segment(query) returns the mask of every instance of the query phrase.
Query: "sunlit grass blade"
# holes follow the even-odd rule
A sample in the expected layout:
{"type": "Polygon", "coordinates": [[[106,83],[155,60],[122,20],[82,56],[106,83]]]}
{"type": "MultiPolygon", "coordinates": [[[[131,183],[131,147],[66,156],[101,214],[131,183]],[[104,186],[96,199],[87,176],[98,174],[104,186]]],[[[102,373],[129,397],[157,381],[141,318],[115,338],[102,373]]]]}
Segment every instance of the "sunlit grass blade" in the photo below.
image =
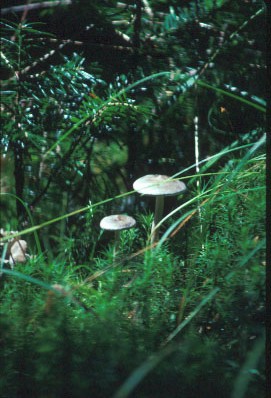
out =
{"type": "MultiPolygon", "coordinates": [[[[195,202],[199,202],[197,201],[202,198],[209,197],[211,192],[212,192],[218,187],[216,186],[215,188],[213,187],[210,189],[200,193],[184,203],[179,206],[169,213],[157,224],[156,228],[159,228],[165,221],[184,208],[191,204],[195,202]]],[[[165,238],[158,243],[158,247],[160,247],[163,242],[164,242],[165,238]]],[[[195,210],[193,209],[191,212],[192,212],[195,210]]],[[[172,231],[171,227],[170,230],[172,231]]],[[[182,216],[181,219],[183,219],[182,216]]],[[[168,234],[165,235],[168,236],[168,234]]]]}
{"type": "MultiPolygon", "coordinates": [[[[217,198],[218,190],[219,189],[220,194],[225,194],[226,189],[230,183],[247,163],[250,157],[264,144],[266,140],[266,136],[264,134],[248,151],[245,156],[241,159],[237,165],[230,174],[226,174],[226,179],[223,181],[221,180],[225,177],[224,173],[217,177],[212,187],[204,192],[203,192],[184,203],[179,206],[167,215],[158,223],[156,227],[158,228],[168,219],[173,215],[192,203],[197,200],[205,196],[210,196],[211,198],[214,194],[217,198]]],[[[167,238],[172,231],[176,228],[177,224],[183,221],[183,216],[178,221],[173,224],[164,235],[157,245],[157,248],[160,248],[163,243],[167,238]]]]}
{"type": "Polygon", "coordinates": [[[0,239],[0,242],[3,242],[15,237],[31,233],[37,230],[45,227],[62,220],[84,212],[89,211],[93,208],[103,204],[107,203],[116,199],[122,198],[129,195],[133,193],[135,191],[131,191],[116,196],[111,198],[106,199],[102,201],[92,204],[63,215],[47,221],[38,225],[22,230],[15,234],[8,235],[0,239]]]}
{"type": "MultiPolygon", "coordinates": [[[[199,165],[206,163],[204,167],[200,169],[201,173],[206,171],[206,170],[212,166],[220,159],[224,156],[233,152],[247,148],[248,148],[254,145],[254,143],[251,143],[242,145],[238,145],[237,141],[234,142],[234,143],[217,153],[199,161],[199,165]]],[[[190,170],[194,168],[195,168],[196,164],[195,163],[190,166],[174,174],[171,178],[176,178],[190,170]]],[[[196,176],[193,178],[197,178],[197,174],[196,176]]]]}
{"type": "Polygon", "coordinates": [[[236,175],[244,166],[247,162],[250,157],[263,145],[266,143],[266,134],[264,134],[248,151],[246,155],[242,158],[227,180],[227,183],[229,183],[236,175]]]}
{"type": "MultiPolygon", "coordinates": [[[[194,208],[184,214],[168,228],[159,241],[156,246],[158,250],[159,250],[165,241],[170,237],[174,236],[190,219],[193,216],[198,212],[198,208],[194,208]]],[[[257,191],[265,191],[266,187],[264,185],[260,187],[250,188],[242,190],[235,192],[228,192],[230,193],[221,192],[221,196],[218,195],[218,192],[215,192],[215,194],[209,196],[201,203],[198,206],[202,207],[210,200],[212,199],[212,202],[219,201],[223,198],[227,200],[228,198],[245,193],[257,191]]],[[[193,201],[190,201],[183,204],[176,209],[175,209],[161,220],[158,226],[162,225],[162,223],[184,207],[188,204],[190,204],[196,200],[194,198],[193,201]]]]}
{"type": "MultiPolygon", "coordinates": [[[[206,202],[210,200],[210,197],[206,198],[203,202],[198,204],[197,207],[189,211],[184,214],[176,221],[170,226],[159,241],[157,245],[157,249],[159,250],[165,241],[170,237],[174,236],[191,218],[193,216],[197,213],[198,209],[198,207],[202,207],[206,202]]],[[[163,223],[165,218],[161,220],[161,224],[163,223]]],[[[172,215],[172,211],[168,216],[170,217],[172,215]]],[[[193,202],[196,201],[193,198],[193,202]]],[[[183,208],[185,204],[186,206],[186,203],[182,206],[183,208]]],[[[199,199],[199,197],[196,198],[199,199]]],[[[180,208],[177,209],[180,210],[180,208]]],[[[174,211],[175,212],[176,208],[174,211]]]]}
{"type": "MultiPolygon", "coordinates": [[[[118,195],[114,197],[103,200],[94,204],[89,205],[66,214],[60,216],[30,228],[25,229],[21,231],[16,234],[10,235],[0,239],[0,241],[5,241],[13,237],[26,234],[31,233],[37,230],[45,227],[62,220],[87,211],[93,208],[126,196],[133,194],[136,191],[130,191],[125,193],[118,195]]],[[[207,158],[200,161],[199,164],[207,163],[206,167],[204,167],[204,171],[222,157],[232,152],[242,149],[250,147],[254,145],[254,143],[250,144],[246,144],[241,146],[233,147],[238,144],[236,142],[230,147],[228,147],[217,154],[211,156],[207,158]]],[[[174,174],[171,178],[176,178],[190,170],[195,168],[195,164],[190,166],[179,172],[174,174]]]]}

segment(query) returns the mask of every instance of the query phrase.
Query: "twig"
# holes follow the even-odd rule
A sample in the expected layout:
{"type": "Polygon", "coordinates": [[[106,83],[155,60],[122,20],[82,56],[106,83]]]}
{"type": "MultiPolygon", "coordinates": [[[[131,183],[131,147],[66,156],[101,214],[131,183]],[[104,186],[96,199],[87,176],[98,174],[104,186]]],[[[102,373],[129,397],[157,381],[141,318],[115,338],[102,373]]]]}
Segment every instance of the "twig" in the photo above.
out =
{"type": "Polygon", "coordinates": [[[154,14],[149,4],[148,0],[142,0],[142,2],[144,6],[144,10],[148,16],[152,19],[153,19],[154,15],[154,14]]]}
{"type": "Polygon", "coordinates": [[[19,12],[24,12],[42,8],[46,8],[64,5],[70,5],[72,4],[72,0],[58,0],[53,2],[49,1],[41,2],[39,3],[27,4],[15,6],[4,8],[1,10],[1,14],[3,15],[14,12],[14,13],[19,12]]]}
{"type": "MultiPolygon", "coordinates": [[[[256,17],[261,14],[264,10],[264,8],[261,8],[241,25],[239,28],[232,33],[230,34],[228,38],[223,37],[223,45],[227,44],[226,43],[231,41],[244,27],[256,17]]],[[[219,47],[216,49],[209,59],[204,65],[198,73],[198,76],[202,75],[209,66],[214,60],[221,51],[222,47],[222,43],[220,43],[219,47]]]]}
{"type": "MultiPolygon", "coordinates": [[[[131,46],[121,46],[99,43],[95,43],[87,42],[87,43],[80,41],[75,41],[68,39],[64,40],[61,40],[61,42],[56,49],[51,50],[51,51],[40,58],[31,65],[29,65],[24,69],[20,72],[21,75],[26,73],[31,69],[35,67],[42,62],[53,56],[56,52],[62,49],[66,46],[68,45],[85,46],[94,46],[102,48],[111,48],[115,50],[117,50],[124,51],[122,50],[133,52],[134,48],[130,45],[131,46]]],[[[41,39],[35,39],[35,41],[42,40],[47,40],[53,43],[53,42],[57,43],[60,40],[51,38],[50,39],[44,38],[41,39]]],[[[121,34],[121,32],[116,31],[117,34],[121,35],[121,37],[130,43],[130,39],[127,35],[121,34]]]]}
{"type": "Polygon", "coordinates": [[[141,0],[137,0],[136,3],[136,7],[134,25],[134,32],[133,43],[136,48],[139,48],[140,46],[140,36],[141,26],[142,8],[142,2],[141,0]]]}

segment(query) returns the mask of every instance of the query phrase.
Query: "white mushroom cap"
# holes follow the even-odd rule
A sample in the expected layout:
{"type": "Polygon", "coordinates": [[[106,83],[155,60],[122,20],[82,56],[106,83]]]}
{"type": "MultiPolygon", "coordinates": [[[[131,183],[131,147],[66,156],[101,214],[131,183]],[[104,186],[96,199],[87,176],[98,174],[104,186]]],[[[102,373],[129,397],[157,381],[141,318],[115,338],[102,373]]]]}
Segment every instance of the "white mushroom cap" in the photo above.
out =
{"type": "Polygon", "coordinates": [[[136,223],[136,221],[131,217],[127,215],[112,215],[103,218],[100,223],[100,227],[106,230],[117,231],[132,228],[136,223]]]}
{"type": "Polygon", "coordinates": [[[133,185],[134,190],[142,194],[153,196],[157,196],[161,195],[166,196],[172,196],[177,195],[183,193],[186,189],[186,185],[182,182],[178,180],[170,180],[170,177],[164,175],[160,175],[154,174],[156,175],[147,175],[140,178],[135,181],[133,185]]]}
{"type": "Polygon", "coordinates": [[[11,247],[10,252],[9,262],[11,266],[12,266],[17,263],[24,263],[26,260],[26,254],[27,246],[27,242],[23,240],[18,240],[13,243],[11,247]]]}
{"type": "Polygon", "coordinates": [[[22,253],[24,254],[26,252],[27,248],[27,242],[23,240],[18,240],[13,243],[10,250],[11,254],[14,255],[22,253]]]}

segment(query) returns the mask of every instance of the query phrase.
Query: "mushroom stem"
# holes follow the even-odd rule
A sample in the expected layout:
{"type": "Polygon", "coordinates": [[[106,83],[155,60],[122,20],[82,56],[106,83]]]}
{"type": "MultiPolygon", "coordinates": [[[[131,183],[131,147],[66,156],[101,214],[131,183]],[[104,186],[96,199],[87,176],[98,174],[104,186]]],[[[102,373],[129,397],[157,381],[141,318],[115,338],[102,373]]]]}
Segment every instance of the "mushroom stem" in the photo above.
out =
{"type": "Polygon", "coordinates": [[[120,231],[118,230],[116,230],[115,233],[114,249],[113,254],[113,261],[115,261],[116,256],[119,250],[120,244],[120,231]]]}
{"type": "Polygon", "coordinates": [[[162,218],[164,206],[164,196],[162,195],[160,195],[156,197],[155,208],[154,220],[152,225],[151,238],[151,245],[159,240],[159,228],[156,228],[156,227],[162,218]]]}
{"type": "Polygon", "coordinates": [[[164,202],[164,196],[175,196],[182,193],[187,189],[184,183],[178,180],[171,180],[170,177],[163,175],[146,175],[136,180],[133,185],[134,190],[141,194],[148,195],[156,197],[154,220],[152,227],[151,238],[151,242],[152,244],[158,241],[159,237],[159,226],[157,229],[157,226],[162,219],[164,202]]]}

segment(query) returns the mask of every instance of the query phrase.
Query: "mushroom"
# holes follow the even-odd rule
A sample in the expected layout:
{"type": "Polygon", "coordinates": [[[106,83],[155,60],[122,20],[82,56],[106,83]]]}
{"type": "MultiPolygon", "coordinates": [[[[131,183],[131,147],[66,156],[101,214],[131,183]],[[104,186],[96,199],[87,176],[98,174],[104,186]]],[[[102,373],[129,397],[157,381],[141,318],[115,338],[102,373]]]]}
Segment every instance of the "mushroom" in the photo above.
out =
{"type": "Polygon", "coordinates": [[[178,180],[171,180],[169,176],[154,174],[156,175],[147,175],[140,178],[135,181],[133,185],[134,190],[141,194],[152,196],[156,197],[155,209],[154,220],[152,225],[151,240],[152,245],[158,240],[159,236],[159,229],[156,227],[162,218],[164,205],[164,196],[174,196],[183,193],[186,189],[186,185],[182,182],[178,180]]]}
{"type": "Polygon", "coordinates": [[[10,249],[9,263],[12,269],[16,263],[24,263],[26,260],[27,255],[26,254],[27,246],[27,242],[23,240],[16,240],[12,245],[10,249]]]}
{"type": "Polygon", "coordinates": [[[100,226],[102,229],[115,232],[114,253],[114,258],[116,254],[119,246],[120,232],[122,230],[129,229],[133,227],[136,223],[136,221],[131,217],[127,215],[110,215],[112,216],[107,216],[103,218],[100,222],[100,226]]]}

